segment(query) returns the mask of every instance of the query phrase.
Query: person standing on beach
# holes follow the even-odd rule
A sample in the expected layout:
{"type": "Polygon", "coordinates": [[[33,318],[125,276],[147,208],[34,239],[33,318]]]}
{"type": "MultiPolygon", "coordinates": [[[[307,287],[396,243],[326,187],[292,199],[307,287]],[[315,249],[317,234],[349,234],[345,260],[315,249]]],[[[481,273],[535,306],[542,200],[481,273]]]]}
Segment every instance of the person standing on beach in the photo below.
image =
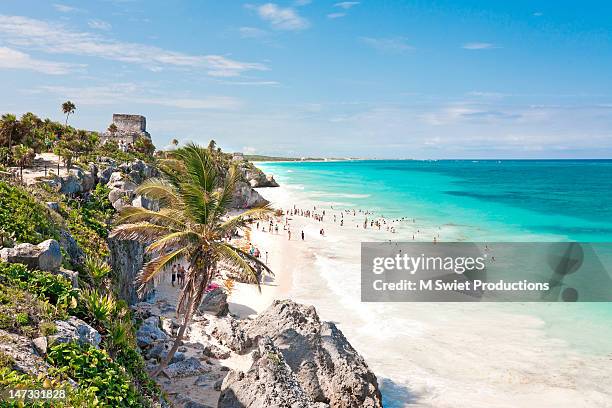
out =
{"type": "Polygon", "coordinates": [[[304,240],[304,232],[302,229],[301,234],[301,238],[303,242],[304,240]]]}
{"type": "Polygon", "coordinates": [[[292,231],[288,230],[288,240],[291,240],[291,232],[292,231]]]}

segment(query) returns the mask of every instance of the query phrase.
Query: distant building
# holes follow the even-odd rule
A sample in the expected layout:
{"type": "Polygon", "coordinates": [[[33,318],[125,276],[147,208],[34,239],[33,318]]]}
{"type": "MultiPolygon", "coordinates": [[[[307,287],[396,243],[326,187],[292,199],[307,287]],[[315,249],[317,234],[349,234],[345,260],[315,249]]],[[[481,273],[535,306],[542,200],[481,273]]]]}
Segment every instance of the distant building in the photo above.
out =
{"type": "Polygon", "coordinates": [[[244,155],[245,154],[241,153],[236,152],[238,153],[233,153],[232,159],[235,161],[241,161],[245,160],[244,155]]]}
{"type": "Polygon", "coordinates": [[[143,115],[123,114],[113,114],[113,119],[112,123],[116,126],[116,131],[111,132],[107,130],[101,135],[102,143],[111,140],[117,143],[121,141],[125,143],[134,143],[138,138],[143,137],[151,139],[150,135],[146,130],[146,119],[143,115]]]}

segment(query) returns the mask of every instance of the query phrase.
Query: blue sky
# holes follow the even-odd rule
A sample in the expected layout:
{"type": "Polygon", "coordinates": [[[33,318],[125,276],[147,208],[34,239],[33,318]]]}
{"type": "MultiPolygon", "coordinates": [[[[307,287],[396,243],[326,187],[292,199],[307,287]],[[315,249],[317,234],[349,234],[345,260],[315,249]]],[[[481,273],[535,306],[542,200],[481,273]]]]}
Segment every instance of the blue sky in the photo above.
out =
{"type": "Polygon", "coordinates": [[[350,1],[296,0],[285,2],[115,0],[95,1],[61,1],[3,0],[0,7],[0,112],[32,112],[60,120],[59,104],[70,98],[78,107],[71,121],[75,126],[104,131],[114,112],[145,114],[155,143],[163,148],[172,138],[206,143],[213,138],[226,150],[254,153],[299,156],[403,158],[581,158],[612,157],[612,1],[390,1],[374,0],[350,1]]]}

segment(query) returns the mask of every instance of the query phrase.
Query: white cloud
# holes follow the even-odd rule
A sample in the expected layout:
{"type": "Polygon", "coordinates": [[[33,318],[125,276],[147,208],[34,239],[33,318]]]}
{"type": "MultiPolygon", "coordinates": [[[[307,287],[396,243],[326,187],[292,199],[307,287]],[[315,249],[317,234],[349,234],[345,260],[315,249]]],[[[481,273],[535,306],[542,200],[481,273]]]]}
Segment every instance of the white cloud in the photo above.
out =
{"type": "Polygon", "coordinates": [[[540,17],[544,15],[544,13],[540,12],[535,12],[534,11],[533,16],[538,17],[540,17]]]}
{"type": "Polygon", "coordinates": [[[361,3],[357,1],[343,1],[345,2],[341,2],[334,4],[334,7],[339,7],[345,9],[349,9],[361,3]]]}
{"type": "Polygon", "coordinates": [[[31,93],[50,93],[74,100],[76,104],[97,106],[106,105],[115,105],[120,103],[164,106],[187,110],[234,110],[239,108],[243,105],[242,101],[234,97],[222,96],[211,96],[203,98],[194,98],[177,95],[170,95],[162,97],[150,91],[149,87],[143,86],[133,83],[118,83],[102,86],[78,87],[50,86],[42,86],[31,93]]]}
{"type": "Polygon", "coordinates": [[[494,44],[490,43],[482,42],[473,42],[469,43],[466,43],[462,45],[463,50],[464,49],[471,50],[483,50],[497,48],[494,44]]]}
{"type": "Polygon", "coordinates": [[[63,4],[56,4],[58,3],[52,5],[58,11],[64,13],[68,13],[76,11],[80,10],[79,9],[75,7],[70,6],[63,4]]]}
{"type": "Polygon", "coordinates": [[[106,31],[108,31],[112,29],[112,25],[109,23],[102,20],[94,19],[92,19],[88,21],[88,23],[89,27],[95,29],[106,31]]]}
{"type": "Polygon", "coordinates": [[[385,38],[380,38],[362,37],[361,41],[365,44],[382,52],[403,52],[414,49],[413,47],[406,43],[406,39],[401,37],[385,38]]]}
{"type": "Polygon", "coordinates": [[[70,73],[83,67],[82,65],[78,65],[44,60],[32,58],[30,55],[7,47],[0,47],[0,69],[7,69],[28,70],[51,75],[64,75],[70,73]]]}
{"type": "Polygon", "coordinates": [[[256,8],[258,15],[264,20],[269,22],[273,28],[280,30],[300,30],[308,28],[311,24],[306,19],[302,17],[292,8],[283,8],[273,3],[267,3],[257,7],[256,8]]]}
{"type": "Polygon", "coordinates": [[[74,31],[58,24],[51,24],[44,21],[25,17],[0,15],[0,40],[13,46],[23,48],[28,48],[48,53],[75,55],[85,57],[96,57],[116,61],[141,65],[149,69],[153,67],[168,67],[199,70],[205,70],[209,76],[224,77],[238,76],[245,71],[255,70],[260,71],[269,69],[264,65],[259,63],[251,63],[232,60],[220,55],[192,55],[138,43],[121,42],[91,33],[74,31]]]}
{"type": "Polygon", "coordinates": [[[252,27],[240,27],[239,30],[240,36],[243,38],[262,38],[267,36],[268,32],[264,30],[258,28],[252,27]]]}
{"type": "Polygon", "coordinates": [[[346,16],[346,13],[329,13],[331,14],[327,14],[327,17],[331,19],[341,18],[342,17],[346,16]]]}

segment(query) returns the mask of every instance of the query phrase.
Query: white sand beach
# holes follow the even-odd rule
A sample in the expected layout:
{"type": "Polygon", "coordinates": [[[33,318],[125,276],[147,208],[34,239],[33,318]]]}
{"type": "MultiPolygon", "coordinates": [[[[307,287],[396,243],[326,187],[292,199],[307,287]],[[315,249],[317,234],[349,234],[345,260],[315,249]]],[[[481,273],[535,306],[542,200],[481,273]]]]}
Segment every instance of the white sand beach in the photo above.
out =
{"type": "MultiPolygon", "coordinates": [[[[343,228],[339,226],[340,212],[322,204],[304,200],[291,185],[258,190],[277,208],[319,209],[315,213],[327,212],[323,222],[300,216],[290,217],[291,240],[280,224],[279,233],[252,231],[252,243],[261,250],[263,260],[268,252],[268,264],[276,275],[262,284],[261,294],[254,285],[237,284],[229,300],[231,312],[244,316],[263,310],[275,299],[288,298],[315,306],[323,319],[335,322],[353,345],[366,359],[381,384],[386,407],[516,407],[527,406],[550,407],[612,407],[612,382],[611,355],[590,355],[574,350],[564,340],[548,335],[544,322],[532,313],[539,309],[568,307],[562,304],[517,304],[361,303],[360,298],[360,241],[410,240],[415,229],[420,230],[416,240],[431,241],[441,230],[419,229],[418,220],[407,228],[397,224],[398,232],[394,234],[384,229],[363,229],[364,214],[346,215],[343,228]],[[321,228],[325,229],[325,237],[319,234],[321,228]]],[[[583,329],[583,322],[576,322],[576,331],[583,329]]]]}

